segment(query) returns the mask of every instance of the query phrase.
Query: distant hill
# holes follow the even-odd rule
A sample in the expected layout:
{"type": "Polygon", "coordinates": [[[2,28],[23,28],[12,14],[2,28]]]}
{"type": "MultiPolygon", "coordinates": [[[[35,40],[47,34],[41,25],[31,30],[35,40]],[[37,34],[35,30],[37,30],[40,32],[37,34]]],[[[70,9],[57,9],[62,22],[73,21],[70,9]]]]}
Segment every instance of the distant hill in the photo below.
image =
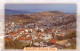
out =
{"type": "Polygon", "coordinates": [[[60,11],[49,11],[49,12],[57,14],[66,14],[64,12],[60,11]]]}
{"type": "Polygon", "coordinates": [[[13,15],[20,14],[31,14],[36,12],[25,11],[21,11],[15,10],[5,9],[5,14],[13,15]]]}
{"type": "Polygon", "coordinates": [[[64,16],[69,15],[61,11],[46,11],[44,12],[40,12],[32,14],[30,15],[33,17],[40,17],[51,16],[58,16],[56,17],[60,16],[64,16]]]}

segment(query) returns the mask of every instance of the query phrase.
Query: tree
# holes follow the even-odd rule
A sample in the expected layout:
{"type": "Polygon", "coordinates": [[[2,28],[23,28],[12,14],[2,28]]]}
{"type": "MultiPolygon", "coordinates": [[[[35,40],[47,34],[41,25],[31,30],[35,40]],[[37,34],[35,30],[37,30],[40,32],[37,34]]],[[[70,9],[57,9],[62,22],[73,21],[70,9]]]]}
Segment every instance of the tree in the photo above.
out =
{"type": "Polygon", "coordinates": [[[14,48],[14,41],[12,40],[8,40],[10,41],[5,41],[5,47],[6,49],[10,49],[14,48]]]}
{"type": "Polygon", "coordinates": [[[5,41],[5,48],[8,49],[23,49],[24,47],[24,45],[20,40],[16,39],[17,40],[12,41],[14,40],[5,41]]]}
{"type": "Polygon", "coordinates": [[[72,32],[71,32],[64,37],[65,39],[69,39],[76,38],[76,32],[74,31],[72,32]]]}
{"type": "Polygon", "coordinates": [[[20,49],[24,48],[24,44],[20,41],[17,39],[14,41],[15,47],[15,49],[20,49]]]}

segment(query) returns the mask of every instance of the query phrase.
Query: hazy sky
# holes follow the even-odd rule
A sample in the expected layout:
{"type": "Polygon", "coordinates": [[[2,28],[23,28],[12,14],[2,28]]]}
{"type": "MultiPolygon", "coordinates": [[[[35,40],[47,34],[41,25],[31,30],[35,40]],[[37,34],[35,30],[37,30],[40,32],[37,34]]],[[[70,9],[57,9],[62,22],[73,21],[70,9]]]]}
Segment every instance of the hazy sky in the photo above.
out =
{"type": "Polygon", "coordinates": [[[36,12],[45,11],[52,11],[57,10],[69,13],[70,12],[71,13],[75,13],[76,11],[76,4],[6,4],[5,7],[5,9],[18,10],[27,11],[31,11],[35,12],[36,10],[36,12]]]}

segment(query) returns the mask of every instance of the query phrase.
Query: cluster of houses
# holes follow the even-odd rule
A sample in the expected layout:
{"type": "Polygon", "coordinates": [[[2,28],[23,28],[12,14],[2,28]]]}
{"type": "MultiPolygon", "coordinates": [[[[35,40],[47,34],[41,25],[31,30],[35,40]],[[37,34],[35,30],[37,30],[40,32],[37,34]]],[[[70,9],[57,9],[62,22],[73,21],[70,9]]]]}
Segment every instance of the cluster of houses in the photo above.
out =
{"type": "MultiPolygon", "coordinates": [[[[51,30],[47,30],[50,31],[50,33],[47,32],[46,34],[45,29],[42,28],[40,28],[37,26],[33,29],[32,28],[20,28],[14,31],[11,31],[11,29],[9,29],[10,30],[10,32],[5,35],[5,39],[7,41],[12,39],[12,40],[15,40],[17,39],[20,40],[21,42],[24,42],[24,43],[29,43],[31,46],[33,44],[34,46],[40,46],[40,47],[54,47],[54,45],[51,44],[53,44],[56,43],[57,39],[54,39],[52,35],[51,32],[54,32],[54,34],[55,36],[54,37],[56,37],[58,35],[58,36],[62,36],[63,38],[64,35],[62,30],[60,30],[61,33],[58,33],[59,31],[58,28],[53,28],[51,30]]],[[[11,27],[13,27],[16,26],[14,25],[14,22],[11,23],[11,27]]],[[[8,29],[8,28],[7,28],[8,29]]],[[[7,30],[6,31],[7,31],[7,30]]]]}
{"type": "MultiPolygon", "coordinates": [[[[68,15],[59,16],[55,15],[57,16],[51,15],[39,15],[37,16],[36,14],[36,19],[35,17],[36,22],[32,22],[30,23],[24,22],[24,25],[23,22],[22,23],[20,19],[19,22],[16,23],[15,21],[13,22],[8,19],[6,20],[9,20],[5,22],[5,39],[6,41],[10,40],[14,40],[13,41],[17,39],[24,43],[25,44],[29,44],[31,45],[29,46],[34,45],[34,47],[55,47],[56,45],[56,43],[61,44],[67,45],[66,44],[68,43],[67,39],[66,41],[60,41],[59,42],[58,37],[62,37],[64,39],[63,37],[67,34],[69,33],[69,30],[70,32],[72,28],[75,28],[76,24],[76,22],[72,23],[67,24],[69,23],[66,23],[69,21],[70,22],[71,19],[67,18],[68,15]],[[65,31],[66,30],[68,31],[65,31]]],[[[13,17],[23,17],[25,19],[30,19],[30,17],[22,15],[17,15],[19,16],[14,15],[13,17]]]]}

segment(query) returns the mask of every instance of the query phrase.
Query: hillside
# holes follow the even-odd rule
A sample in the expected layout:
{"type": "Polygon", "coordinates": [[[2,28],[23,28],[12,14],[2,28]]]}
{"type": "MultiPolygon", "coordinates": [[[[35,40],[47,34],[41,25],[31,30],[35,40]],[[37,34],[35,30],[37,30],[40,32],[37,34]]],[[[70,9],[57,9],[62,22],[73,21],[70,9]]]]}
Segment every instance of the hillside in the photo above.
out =
{"type": "MultiPolygon", "coordinates": [[[[52,27],[55,26],[62,26],[67,25],[72,23],[72,24],[75,23],[76,21],[76,15],[74,13],[73,15],[69,14],[65,14],[64,12],[58,11],[50,11],[46,12],[42,12],[30,15],[28,16],[33,17],[34,17],[37,22],[38,22],[42,21],[41,25],[43,22],[43,24],[51,27],[52,25],[52,27]]],[[[74,25],[75,25],[76,24],[74,24],[74,25]]],[[[71,25],[71,26],[72,26],[73,25],[71,25]]]]}
{"type": "Polygon", "coordinates": [[[17,46],[12,45],[10,44],[21,43],[19,44],[18,45],[20,49],[23,49],[25,47],[55,47],[59,49],[67,49],[65,48],[70,49],[75,49],[76,47],[76,16],[77,18],[76,14],[67,14],[60,11],[45,11],[47,12],[42,12],[31,14],[26,15],[22,14],[16,15],[5,15],[5,36],[6,34],[5,39],[5,48],[8,49],[6,48],[10,49],[8,48],[12,49],[10,48],[15,49],[13,48],[17,49],[17,46]],[[20,45],[21,44],[21,47],[20,45]]]}
{"type": "Polygon", "coordinates": [[[50,28],[58,26],[58,27],[63,28],[64,26],[64,29],[70,28],[68,29],[72,28],[72,29],[76,28],[76,15],[74,14],[70,15],[72,14],[67,14],[63,12],[59,11],[47,11],[45,12],[41,12],[28,15],[12,15],[12,18],[11,16],[9,20],[16,22],[20,22],[24,24],[30,23],[34,23],[37,24],[41,27],[50,27],[50,28]],[[14,17],[14,18],[13,19],[13,17],[14,17]]]}

